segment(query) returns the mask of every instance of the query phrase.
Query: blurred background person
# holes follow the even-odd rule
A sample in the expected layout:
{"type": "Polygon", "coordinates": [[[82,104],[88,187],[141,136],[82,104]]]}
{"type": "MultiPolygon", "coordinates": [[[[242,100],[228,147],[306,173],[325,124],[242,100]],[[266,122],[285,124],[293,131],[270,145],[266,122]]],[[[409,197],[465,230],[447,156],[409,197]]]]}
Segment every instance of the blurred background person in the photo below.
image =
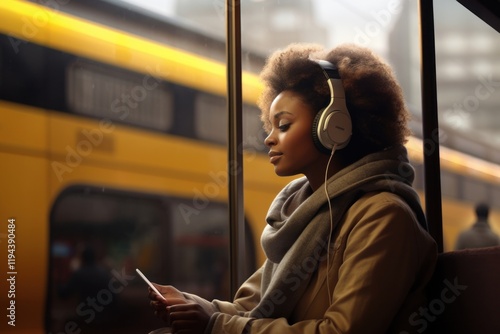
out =
{"type": "Polygon", "coordinates": [[[457,250],[469,248],[477,248],[497,246],[500,245],[500,238],[491,228],[488,221],[489,213],[489,206],[484,203],[478,203],[475,209],[477,220],[470,228],[461,232],[457,240],[455,248],[457,250]]]}

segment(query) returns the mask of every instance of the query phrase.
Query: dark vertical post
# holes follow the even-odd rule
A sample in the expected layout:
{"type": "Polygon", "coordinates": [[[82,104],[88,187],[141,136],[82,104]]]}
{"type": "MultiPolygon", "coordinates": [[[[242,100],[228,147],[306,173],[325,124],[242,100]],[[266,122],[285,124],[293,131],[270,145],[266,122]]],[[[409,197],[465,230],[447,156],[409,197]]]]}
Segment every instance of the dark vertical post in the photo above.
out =
{"type": "Polygon", "coordinates": [[[241,47],[240,0],[227,0],[226,5],[226,19],[227,29],[226,52],[227,57],[228,123],[228,165],[229,199],[230,248],[231,288],[230,286],[231,297],[234,297],[235,293],[242,282],[242,272],[244,257],[244,228],[243,183],[242,132],[242,85],[241,62],[241,47]]]}
{"type": "Polygon", "coordinates": [[[430,232],[437,243],[439,252],[443,252],[442,212],[441,197],[440,165],[439,144],[439,133],[437,99],[436,68],[434,23],[433,0],[420,0],[421,59],[422,113],[424,165],[425,206],[430,232]]]}

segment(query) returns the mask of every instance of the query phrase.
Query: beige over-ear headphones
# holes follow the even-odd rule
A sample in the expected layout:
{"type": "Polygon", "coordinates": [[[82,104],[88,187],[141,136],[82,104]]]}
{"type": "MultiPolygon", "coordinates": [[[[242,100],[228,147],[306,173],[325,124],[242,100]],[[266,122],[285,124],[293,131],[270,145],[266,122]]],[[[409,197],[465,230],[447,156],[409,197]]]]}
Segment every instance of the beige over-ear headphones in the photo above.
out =
{"type": "Polygon", "coordinates": [[[312,133],[314,142],[317,148],[322,152],[329,153],[335,148],[335,150],[345,148],[350,140],[352,132],[352,127],[351,118],[346,105],[344,90],[338,69],[330,62],[323,60],[317,60],[311,59],[321,67],[329,85],[331,98],[330,103],[323,109],[318,112],[313,123],[312,133]]]}

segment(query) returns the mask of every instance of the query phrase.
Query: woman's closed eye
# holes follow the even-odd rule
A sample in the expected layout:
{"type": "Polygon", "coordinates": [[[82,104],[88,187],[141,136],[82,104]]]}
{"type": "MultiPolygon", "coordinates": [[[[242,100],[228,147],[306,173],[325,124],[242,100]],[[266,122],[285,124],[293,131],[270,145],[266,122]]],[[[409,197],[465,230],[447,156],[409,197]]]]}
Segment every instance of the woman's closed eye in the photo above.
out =
{"type": "Polygon", "coordinates": [[[289,128],[291,124],[292,123],[287,123],[285,124],[281,124],[277,127],[279,128],[281,132],[286,132],[289,128]]]}

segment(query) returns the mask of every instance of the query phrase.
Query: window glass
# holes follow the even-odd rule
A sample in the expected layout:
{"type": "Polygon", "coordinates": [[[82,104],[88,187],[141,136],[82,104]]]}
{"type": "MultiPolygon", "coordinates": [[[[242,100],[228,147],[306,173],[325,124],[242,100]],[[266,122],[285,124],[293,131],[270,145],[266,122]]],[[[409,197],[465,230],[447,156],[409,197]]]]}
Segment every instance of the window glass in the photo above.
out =
{"type": "MultiPolygon", "coordinates": [[[[500,124],[497,117],[500,94],[496,93],[499,87],[500,69],[500,61],[498,57],[500,50],[500,38],[499,33],[457,1],[449,0],[435,2],[436,60],[438,92],[439,119],[443,130],[449,134],[451,140],[455,136],[461,137],[463,141],[473,143],[466,146],[480,145],[481,149],[466,150],[468,154],[499,163],[500,159],[491,155],[490,151],[497,151],[500,146],[500,134],[498,130],[500,124]]],[[[459,150],[464,146],[460,144],[452,148],[459,150]]],[[[443,145],[448,146],[453,145],[450,139],[450,143],[444,141],[443,145]]]]}

